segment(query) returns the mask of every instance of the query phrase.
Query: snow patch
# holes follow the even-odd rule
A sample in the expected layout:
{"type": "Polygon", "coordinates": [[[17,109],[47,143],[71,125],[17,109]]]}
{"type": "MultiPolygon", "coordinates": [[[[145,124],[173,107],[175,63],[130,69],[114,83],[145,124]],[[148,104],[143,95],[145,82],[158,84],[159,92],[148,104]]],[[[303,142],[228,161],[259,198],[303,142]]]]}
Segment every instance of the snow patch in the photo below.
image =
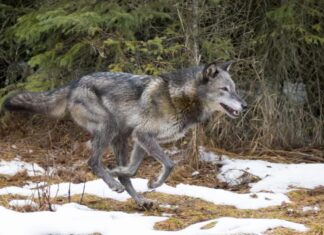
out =
{"type": "Polygon", "coordinates": [[[215,220],[204,222],[198,223],[187,228],[184,230],[189,233],[183,233],[185,234],[206,234],[210,235],[227,234],[261,234],[265,232],[270,229],[273,229],[279,227],[283,227],[301,232],[306,232],[308,229],[304,225],[283,220],[277,219],[257,219],[249,218],[245,219],[239,218],[224,217],[215,220]],[[215,226],[211,228],[207,229],[202,229],[197,233],[197,227],[201,228],[207,225],[216,222],[215,226]]]}
{"type": "Polygon", "coordinates": [[[200,156],[200,160],[207,162],[210,162],[215,164],[221,162],[223,160],[225,160],[230,159],[225,155],[220,155],[212,152],[208,152],[202,147],[200,147],[199,150],[200,156]]]}
{"type": "Polygon", "coordinates": [[[306,206],[302,208],[303,213],[304,212],[308,212],[312,211],[315,212],[319,212],[320,210],[319,206],[306,206]]]}
{"type": "MultiPolygon", "coordinates": [[[[257,209],[272,206],[280,205],[284,202],[290,202],[286,195],[279,193],[248,193],[244,194],[236,193],[220,189],[216,189],[200,186],[180,184],[175,187],[164,184],[155,190],[157,192],[174,195],[195,197],[213,203],[223,205],[230,205],[240,209],[257,209]]],[[[58,197],[60,196],[65,197],[69,196],[69,191],[71,195],[86,193],[84,194],[89,194],[104,198],[109,198],[120,201],[125,201],[130,198],[129,194],[127,192],[119,193],[114,192],[100,179],[78,184],[68,183],[55,184],[41,189],[31,189],[27,187],[19,188],[21,187],[7,187],[0,189],[0,195],[10,194],[14,194],[32,197],[37,196],[41,191],[40,195],[46,194],[52,197],[58,197]]],[[[131,180],[137,192],[145,192],[150,191],[147,186],[148,180],[144,179],[136,178],[131,180]]]]}
{"type": "Polygon", "coordinates": [[[176,205],[164,204],[160,204],[159,207],[162,208],[173,209],[173,210],[178,208],[178,206],[176,205]]]}
{"type": "Polygon", "coordinates": [[[9,203],[10,206],[17,207],[22,207],[26,206],[37,207],[37,204],[31,200],[27,199],[28,200],[11,200],[9,203]]]}
{"type": "Polygon", "coordinates": [[[255,183],[249,183],[251,193],[252,192],[264,192],[285,193],[293,189],[300,188],[314,189],[319,186],[324,186],[324,164],[308,164],[304,163],[298,164],[291,164],[273,163],[261,160],[252,160],[230,159],[225,156],[214,155],[213,153],[202,152],[202,160],[208,161],[222,165],[218,178],[221,182],[226,182],[230,185],[238,185],[242,183],[242,179],[245,183],[244,174],[247,174],[259,180],[254,180],[255,183]]]}
{"type": "Polygon", "coordinates": [[[140,231],[140,234],[151,234],[154,224],[165,219],[164,217],[143,216],[139,214],[129,214],[121,212],[112,212],[96,211],[84,206],[74,203],[70,203],[57,208],[55,212],[44,211],[40,212],[22,213],[17,212],[0,207],[1,223],[1,233],[5,234],[26,235],[55,234],[88,234],[97,233],[113,235],[114,234],[128,234],[132,231],[140,231]],[[19,221],[19,226],[16,225],[19,221]]]}
{"type": "Polygon", "coordinates": [[[236,193],[221,189],[216,189],[200,186],[180,184],[175,187],[172,187],[165,184],[155,190],[158,192],[165,193],[175,195],[181,195],[193,197],[201,199],[210,202],[221,205],[230,205],[235,207],[239,209],[257,209],[272,206],[280,205],[284,202],[290,202],[288,197],[286,195],[279,193],[273,194],[275,193],[248,193],[244,194],[236,193]]]}
{"type": "Polygon", "coordinates": [[[284,193],[289,191],[294,188],[304,188],[313,189],[316,187],[324,185],[324,164],[286,164],[272,163],[264,161],[236,160],[227,160],[225,164],[221,169],[221,172],[218,179],[232,178],[228,174],[230,173],[229,169],[238,169],[246,171],[253,175],[257,176],[262,179],[256,183],[252,183],[250,191],[253,192],[268,191],[280,193],[284,193]]]}
{"type": "Polygon", "coordinates": [[[148,216],[144,216],[141,214],[130,214],[122,212],[113,212],[97,211],[75,203],[70,203],[59,206],[55,212],[43,211],[39,212],[21,213],[10,210],[0,206],[1,224],[1,232],[4,234],[27,235],[54,234],[85,234],[100,233],[104,235],[111,235],[128,234],[132,233],[150,235],[198,235],[237,234],[249,233],[250,234],[260,234],[270,229],[278,227],[283,227],[295,230],[301,232],[308,231],[304,225],[276,219],[248,219],[228,218],[226,217],[194,224],[180,231],[159,231],[152,229],[155,223],[167,219],[166,217],[148,216]],[[210,223],[215,223],[215,225],[204,229],[201,228],[210,223]]]}
{"type": "Polygon", "coordinates": [[[195,176],[196,176],[200,174],[200,172],[199,171],[195,171],[190,175],[195,176]]]}
{"type": "Polygon", "coordinates": [[[13,176],[19,172],[26,171],[29,176],[34,176],[41,175],[45,173],[45,170],[37,164],[35,163],[32,164],[28,163],[18,160],[9,161],[1,160],[0,163],[0,174],[13,176]]]}

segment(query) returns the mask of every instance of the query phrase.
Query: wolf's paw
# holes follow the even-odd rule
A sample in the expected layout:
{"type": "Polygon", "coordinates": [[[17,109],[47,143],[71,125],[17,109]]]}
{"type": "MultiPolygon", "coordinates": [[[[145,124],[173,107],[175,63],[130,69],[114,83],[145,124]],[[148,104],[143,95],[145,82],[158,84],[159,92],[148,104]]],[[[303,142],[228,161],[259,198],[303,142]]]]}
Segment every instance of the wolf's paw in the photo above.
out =
{"type": "Polygon", "coordinates": [[[147,185],[149,189],[154,189],[162,185],[163,183],[163,181],[159,180],[155,180],[157,179],[153,180],[152,179],[150,180],[149,181],[147,185]]]}
{"type": "Polygon", "coordinates": [[[144,209],[145,210],[149,210],[156,206],[156,201],[144,198],[142,198],[136,202],[138,206],[144,209]]]}
{"type": "Polygon", "coordinates": [[[124,192],[125,189],[124,186],[117,182],[115,182],[111,185],[109,185],[110,189],[118,193],[120,193],[124,192]]]}

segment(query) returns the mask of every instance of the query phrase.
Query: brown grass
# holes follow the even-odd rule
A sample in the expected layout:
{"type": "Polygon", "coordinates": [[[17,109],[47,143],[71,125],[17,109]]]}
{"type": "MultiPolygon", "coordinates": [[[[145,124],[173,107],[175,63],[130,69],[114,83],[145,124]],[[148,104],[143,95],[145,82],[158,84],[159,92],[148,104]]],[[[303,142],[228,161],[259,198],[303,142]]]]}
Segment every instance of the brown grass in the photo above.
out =
{"type": "MultiPolygon", "coordinates": [[[[75,195],[69,198],[63,197],[53,198],[51,204],[63,204],[69,202],[75,202],[83,204],[94,209],[106,211],[122,211],[130,213],[137,212],[141,212],[146,215],[163,216],[164,212],[172,215],[165,220],[155,224],[155,229],[162,230],[180,230],[194,223],[222,217],[251,218],[276,218],[304,224],[311,229],[308,233],[299,233],[314,235],[323,234],[324,224],[324,214],[323,210],[324,206],[324,192],[323,188],[318,188],[313,190],[301,190],[288,193],[292,203],[256,210],[239,210],[231,206],[216,205],[199,199],[183,196],[178,196],[152,192],[144,194],[146,197],[157,201],[161,204],[166,204],[171,205],[171,208],[157,207],[149,211],[144,211],[139,209],[132,200],[121,202],[109,199],[105,199],[90,195],[75,195]],[[305,206],[313,206],[316,205],[321,209],[319,212],[311,211],[303,212],[302,209],[305,206]]],[[[40,210],[49,210],[48,206],[42,205],[36,209],[29,206],[16,208],[11,208],[22,212],[40,210]]],[[[0,204],[7,207],[10,199],[20,199],[24,197],[11,195],[0,196],[0,204]]],[[[293,234],[299,234],[294,231],[286,229],[278,228],[268,234],[276,234],[280,235],[293,234]]]]}
{"type": "MultiPolygon", "coordinates": [[[[16,195],[8,195],[0,196],[0,205],[22,212],[44,210],[49,210],[53,204],[63,204],[69,202],[77,202],[95,209],[109,211],[141,212],[147,215],[161,215],[166,212],[173,215],[164,221],[155,224],[155,228],[162,230],[180,230],[193,223],[226,216],[245,218],[277,218],[305,224],[311,229],[307,234],[315,235],[324,234],[324,191],[322,187],[312,190],[299,190],[288,193],[292,203],[274,207],[257,210],[239,210],[233,207],[217,205],[198,199],[189,197],[169,195],[155,192],[145,193],[145,196],[162,204],[170,204],[172,208],[157,207],[149,211],[141,211],[132,200],[121,202],[109,199],[105,199],[90,195],[74,195],[70,197],[49,198],[45,193],[41,194],[41,199],[33,198],[38,205],[37,209],[29,206],[16,208],[10,207],[8,203],[13,199],[23,199],[24,197],[16,195]],[[322,209],[318,212],[310,211],[306,213],[302,211],[302,207],[316,205],[322,209]]],[[[86,162],[90,153],[84,143],[90,138],[87,134],[78,128],[69,120],[58,121],[47,119],[33,119],[17,117],[17,121],[13,119],[7,127],[2,126],[0,146],[1,159],[11,160],[17,157],[24,161],[37,163],[46,169],[53,167],[58,169],[56,174],[42,176],[30,177],[24,171],[13,176],[0,175],[0,187],[11,186],[23,186],[27,181],[36,182],[47,182],[51,184],[62,182],[69,182],[80,183],[96,178],[87,167],[86,162]],[[13,127],[15,121],[20,125],[13,127]],[[51,126],[50,131],[47,126],[51,126]]],[[[173,173],[166,183],[173,185],[183,183],[207,186],[213,188],[225,188],[242,192],[247,191],[247,186],[238,188],[228,188],[226,184],[219,183],[216,178],[217,170],[213,165],[206,163],[199,163],[199,174],[195,176],[191,174],[197,169],[188,163],[189,152],[181,152],[172,157],[179,161],[173,173]]],[[[245,156],[243,158],[268,160],[274,162],[302,162],[307,160],[311,162],[321,161],[322,153],[317,149],[309,149],[305,148],[289,151],[264,149],[253,156],[245,156]]],[[[159,163],[146,158],[138,173],[137,177],[150,178],[159,171],[160,167],[159,163]]],[[[228,155],[234,158],[242,158],[240,154],[209,146],[208,150],[228,155]]],[[[269,234],[297,234],[295,231],[279,228],[269,232],[269,234]]],[[[109,151],[104,158],[104,164],[108,166],[114,166],[115,160],[109,151]]],[[[186,140],[176,144],[180,149],[187,149],[191,141],[186,140]]],[[[206,227],[214,225],[210,224],[206,227]]]]}

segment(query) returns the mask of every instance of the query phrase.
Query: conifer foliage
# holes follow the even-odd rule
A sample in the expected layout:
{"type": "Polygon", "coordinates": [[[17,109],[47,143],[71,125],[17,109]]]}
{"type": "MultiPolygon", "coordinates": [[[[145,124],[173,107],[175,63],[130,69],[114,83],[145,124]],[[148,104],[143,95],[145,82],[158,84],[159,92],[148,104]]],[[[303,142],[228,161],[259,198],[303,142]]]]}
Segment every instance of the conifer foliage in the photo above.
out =
{"type": "Polygon", "coordinates": [[[201,63],[206,63],[216,59],[236,59],[237,63],[234,67],[234,78],[242,89],[251,107],[249,111],[239,123],[219,126],[212,122],[205,132],[210,136],[211,144],[233,147],[252,146],[301,146],[305,144],[320,145],[324,144],[323,116],[324,92],[324,0],[287,1],[227,0],[206,0],[200,1],[186,0],[182,1],[168,0],[133,1],[119,0],[80,0],[76,1],[60,0],[4,0],[0,4],[0,101],[13,90],[24,89],[35,91],[45,90],[65,84],[70,80],[95,71],[119,71],[157,75],[162,72],[193,64],[193,57],[199,58],[201,63]],[[291,96],[304,86],[302,102],[298,102],[291,96]],[[291,87],[296,87],[295,91],[291,91],[291,87]],[[279,131],[273,133],[274,128],[279,131]]]}

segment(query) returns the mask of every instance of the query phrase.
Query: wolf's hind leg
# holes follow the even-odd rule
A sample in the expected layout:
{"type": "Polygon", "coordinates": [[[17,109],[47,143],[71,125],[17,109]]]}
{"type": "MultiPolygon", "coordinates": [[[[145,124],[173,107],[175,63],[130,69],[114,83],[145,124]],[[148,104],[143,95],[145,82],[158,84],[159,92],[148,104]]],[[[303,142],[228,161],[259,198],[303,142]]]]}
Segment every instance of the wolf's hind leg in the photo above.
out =
{"type": "MultiPolygon", "coordinates": [[[[118,178],[119,180],[125,188],[128,193],[135,201],[137,205],[146,209],[150,209],[153,205],[153,201],[146,199],[140,194],[137,193],[133,186],[129,177],[125,176],[119,176],[118,178]]],[[[112,142],[112,146],[114,154],[117,159],[119,166],[125,166],[127,163],[127,153],[128,155],[127,147],[127,143],[125,142],[125,138],[119,139],[121,138],[117,138],[112,142]]]]}
{"type": "Polygon", "coordinates": [[[104,180],[104,181],[112,190],[117,192],[119,193],[123,192],[125,188],[119,182],[114,179],[107,169],[105,169],[102,163],[101,159],[104,151],[108,146],[110,143],[112,138],[112,134],[110,129],[105,126],[105,128],[102,127],[93,133],[93,137],[92,144],[93,153],[91,157],[88,161],[88,164],[94,173],[99,177],[104,180]]]}
{"type": "Polygon", "coordinates": [[[112,190],[120,193],[124,191],[124,187],[116,180],[113,177],[109,172],[102,164],[102,156],[104,152],[108,147],[113,138],[116,133],[116,123],[114,117],[110,113],[99,101],[98,97],[87,90],[83,91],[80,87],[79,93],[75,91],[79,96],[75,97],[73,101],[68,105],[69,110],[74,121],[82,127],[89,131],[93,135],[92,144],[92,154],[88,162],[89,166],[93,172],[95,174],[102,179],[112,190]],[[86,94],[86,96],[80,96],[81,94],[86,94]]]}
{"type": "Polygon", "coordinates": [[[149,180],[148,187],[151,188],[155,188],[161,186],[170,174],[175,165],[173,161],[166,155],[154,137],[147,133],[138,132],[134,132],[134,137],[135,139],[142,148],[151,156],[157,160],[162,164],[162,169],[158,177],[153,181],[149,180]]]}
{"type": "Polygon", "coordinates": [[[110,171],[112,175],[117,176],[124,176],[131,177],[135,175],[138,169],[144,158],[145,150],[136,143],[134,143],[134,146],[131,155],[130,159],[129,164],[120,164],[120,166],[115,168],[110,171]]]}

